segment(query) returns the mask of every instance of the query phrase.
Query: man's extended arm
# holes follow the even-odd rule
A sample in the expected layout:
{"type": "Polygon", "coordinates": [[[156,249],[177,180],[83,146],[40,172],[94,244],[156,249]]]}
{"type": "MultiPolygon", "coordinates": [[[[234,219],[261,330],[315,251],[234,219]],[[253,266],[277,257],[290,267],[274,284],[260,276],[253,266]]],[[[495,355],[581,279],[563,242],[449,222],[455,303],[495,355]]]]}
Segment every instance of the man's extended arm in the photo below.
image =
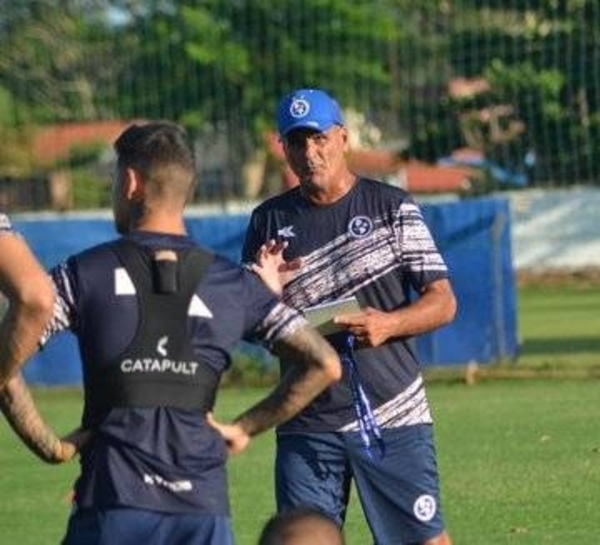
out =
{"type": "Polygon", "coordinates": [[[268,396],[237,417],[231,425],[219,424],[209,417],[209,421],[224,437],[232,454],[243,452],[252,437],[268,429],[276,426],[288,420],[299,412],[328,387],[339,380],[342,374],[341,365],[338,355],[328,342],[310,326],[306,325],[280,340],[275,347],[274,353],[283,359],[294,363],[288,366],[277,385],[268,396]]]}

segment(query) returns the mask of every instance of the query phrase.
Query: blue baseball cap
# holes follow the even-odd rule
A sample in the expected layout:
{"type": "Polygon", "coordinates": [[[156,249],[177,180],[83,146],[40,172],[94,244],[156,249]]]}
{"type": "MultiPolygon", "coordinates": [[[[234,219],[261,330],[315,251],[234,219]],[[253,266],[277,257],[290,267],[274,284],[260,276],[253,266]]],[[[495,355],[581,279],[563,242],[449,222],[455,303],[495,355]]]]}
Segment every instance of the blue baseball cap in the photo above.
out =
{"type": "Polygon", "coordinates": [[[342,114],[337,101],[325,92],[317,89],[300,89],[294,91],[283,98],[279,104],[277,120],[280,135],[285,136],[291,131],[298,128],[309,128],[320,132],[324,132],[337,125],[344,126],[342,114]]]}

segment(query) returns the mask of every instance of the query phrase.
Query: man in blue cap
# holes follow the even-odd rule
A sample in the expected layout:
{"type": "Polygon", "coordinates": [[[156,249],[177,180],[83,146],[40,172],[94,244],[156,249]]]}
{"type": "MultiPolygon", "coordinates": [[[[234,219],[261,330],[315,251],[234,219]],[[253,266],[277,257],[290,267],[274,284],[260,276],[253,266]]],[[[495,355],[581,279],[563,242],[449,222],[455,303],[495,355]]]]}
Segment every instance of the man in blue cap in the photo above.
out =
{"type": "MultiPolygon", "coordinates": [[[[242,255],[244,262],[277,262],[281,276],[270,288],[281,293],[284,303],[305,311],[310,307],[354,297],[361,308],[349,314],[333,315],[334,329],[328,338],[343,359],[344,378],[312,402],[306,409],[277,429],[276,489],[278,511],[285,512],[303,504],[316,507],[343,525],[352,480],[357,487],[361,503],[376,544],[410,544],[447,545],[451,543],[443,522],[431,416],[420,368],[411,339],[449,323],[455,317],[456,303],[445,264],[413,198],[399,188],[355,175],[348,167],[345,156],[348,146],[348,133],[337,101],[321,89],[299,89],[282,98],[276,119],[286,158],[301,185],[264,202],[252,212],[242,255]]],[[[291,358],[281,360],[282,371],[291,364],[291,358]]]]}

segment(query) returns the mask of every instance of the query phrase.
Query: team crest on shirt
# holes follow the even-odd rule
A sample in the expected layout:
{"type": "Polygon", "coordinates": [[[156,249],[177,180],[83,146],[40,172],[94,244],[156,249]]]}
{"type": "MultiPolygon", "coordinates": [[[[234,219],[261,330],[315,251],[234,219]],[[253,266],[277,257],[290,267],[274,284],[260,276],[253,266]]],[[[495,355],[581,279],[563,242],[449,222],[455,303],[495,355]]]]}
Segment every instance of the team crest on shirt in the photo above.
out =
{"type": "Polygon", "coordinates": [[[414,503],[413,508],[413,512],[416,518],[422,522],[426,522],[432,520],[436,513],[437,508],[437,504],[435,499],[432,495],[425,494],[418,497],[414,503]]]}
{"type": "Polygon", "coordinates": [[[348,233],[354,238],[363,238],[370,235],[373,230],[373,224],[372,220],[368,217],[364,216],[356,216],[351,219],[348,225],[348,233]]]}

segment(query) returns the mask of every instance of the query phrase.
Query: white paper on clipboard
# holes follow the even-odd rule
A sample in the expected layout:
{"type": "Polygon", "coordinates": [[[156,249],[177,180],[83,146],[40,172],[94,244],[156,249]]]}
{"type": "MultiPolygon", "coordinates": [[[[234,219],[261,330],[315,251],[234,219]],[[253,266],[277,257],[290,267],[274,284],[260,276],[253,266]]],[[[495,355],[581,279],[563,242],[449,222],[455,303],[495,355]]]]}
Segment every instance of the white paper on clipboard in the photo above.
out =
{"type": "Polygon", "coordinates": [[[304,314],[309,323],[319,331],[323,335],[330,335],[342,331],[343,327],[338,325],[333,322],[333,317],[345,314],[356,314],[361,312],[361,308],[355,296],[337,300],[317,305],[304,309],[304,314]]]}

